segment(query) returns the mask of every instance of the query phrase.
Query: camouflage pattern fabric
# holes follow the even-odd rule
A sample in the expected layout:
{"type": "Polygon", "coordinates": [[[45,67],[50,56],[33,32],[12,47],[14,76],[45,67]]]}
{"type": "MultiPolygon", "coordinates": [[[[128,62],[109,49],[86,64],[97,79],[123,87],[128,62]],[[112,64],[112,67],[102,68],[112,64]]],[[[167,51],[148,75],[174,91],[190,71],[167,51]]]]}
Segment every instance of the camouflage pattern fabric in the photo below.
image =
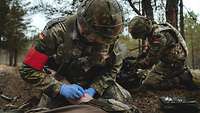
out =
{"type": "Polygon", "coordinates": [[[133,39],[134,38],[136,39],[139,38],[145,39],[147,35],[149,35],[151,33],[152,29],[152,21],[143,16],[135,16],[129,23],[128,28],[128,30],[131,34],[133,39]]]}
{"type": "MultiPolygon", "coordinates": [[[[153,27],[152,33],[147,37],[149,46],[148,51],[148,52],[145,57],[136,61],[137,68],[148,69],[152,68],[152,69],[145,80],[143,82],[143,86],[147,87],[151,87],[154,89],[164,89],[168,88],[173,87],[181,82],[181,75],[189,70],[185,68],[185,61],[187,57],[188,52],[187,47],[183,38],[177,30],[169,24],[167,23],[165,24],[154,24],[153,27]],[[152,66],[155,65],[154,67],[152,66]]],[[[192,75],[187,75],[190,76],[192,75]]]]}
{"type": "Polygon", "coordinates": [[[119,71],[121,67],[122,62],[122,58],[120,54],[116,54],[114,51],[115,47],[115,43],[109,44],[95,45],[95,46],[85,41],[83,37],[79,33],[77,30],[77,26],[76,21],[77,16],[65,17],[49,22],[41,34],[39,35],[39,39],[36,40],[33,46],[36,50],[48,56],[48,62],[44,65],[49,68],[56,71],[58,73],[46,73],[49,71],[43,71],[37,70],[30,66],[25,64],[22,65],[20,70],[21,76],[24,80],[31,84],[33,88],[39,89],[43,92],[49,96],[53,98],[57,97],[59,93],[59,89],[62,82],[56,80],[57,76],[61,76],[66,79],[71,83],[81,84],[80,85],[85,88],[91,87],[95,88],[98,94],[97,97],[98,98],[104,97],[115,100],[117,102],[122,103],[131,98],[130,94],[124,89],[122,89],[119,85],[115,85],[114,84],[115,88],[111,88],[115,82],[116,75],[119,71]],[[102,61],[98,60],[98,52],[100,52],[103,51],[107,53],[109,57],[102,61]],[[118,92],[121,92],[117,96],[118,92]]]}
{"type": "Polygon", "coordinates": [[[82,20],[85,24],[86,23],[88,24],[86,25],[89,31],[94,32],[99,35],[104,37],[106,41],[107,40],[112,40],[114,36],[115,37],[121,32],[123,27],[122,25],[124,20],[123,17],[123,11],[121,5],[115,0],[85,0],[82,4],[78,9],[78,20],[82,20]],[[83,10],[87,10],[87,12],[85,11],[83,10]]]}
{"type": "Polygon", "coordinates": [[[144,80],[142,85],[146,87],[145,88],[151,89],[155,89],[164,90],[169,89],[174,87],[178,87],[176,86],[180,85],[181,81],[181,77],[179,76],[182,76],[186,70],[183,69],[184,65],[181,65],[183,66],[177,68],[172,66],[166,66],[168,65],[161,62],[159,62],[159,63],[155,65],[155,66],[149,73],[146,77],[146,79],[144,80]]]}

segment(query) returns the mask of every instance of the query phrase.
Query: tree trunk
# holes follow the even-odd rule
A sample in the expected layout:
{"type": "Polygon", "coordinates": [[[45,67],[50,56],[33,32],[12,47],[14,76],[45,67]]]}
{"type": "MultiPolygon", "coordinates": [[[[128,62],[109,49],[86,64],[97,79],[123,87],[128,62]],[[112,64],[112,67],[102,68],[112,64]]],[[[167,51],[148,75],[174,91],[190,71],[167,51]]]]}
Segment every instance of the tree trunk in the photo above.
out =
{"type": "Polygon", "coordinates": [[[9,48],[9,66],[13,66],[13,52],[11,48],[9,48]]]}
{"type": "Polygon", "coordinates": [[[127,0],[129,4],[133,10],[134,11],[139,15],[141,15],[140,11],[135,7],[132,1],[133,0],[127,0]]]}
{"type": "Polygon", "coordinates": [[[173,25],[174,27],[178,28],[178,23],[177,25],[178,21],[178,15],[177,17],[178,11],[178,1],[180,0],[167,0],[166,3],[166,21],[173,25]]]}
{"type": "Polygon", "coordinates": [[[185,40],[184,24],[184,20],[183,9],[183,0],[180,0],[180,32],[182,35],[185,40]]]}
{"type": "Polygon", "coordinates": [[[15,42],[12,36],[10,36],[8,42],[8,46],[7,46],[9,53],[9,66],[13,66],[14,64],[14,55],[15,47],[15,43],[13,42],[15,42]]]}
{"type": "MultiPolygon", "coordinates": [[[[154,20],[154,18],[153,9],[151,4],[151,0],[142,0],[142,15],[147,17],[148,18],[152,20],[154,20]]],[[[146,46],[147,42],[146,40],[142,40],[142,46],[143,44],[142,48],[142,52],[146,52],[146,48],[147,50],[146,46]]]]}
{"type": "Polygon", "coordinates": [[[14,61],[13,66],[17,66],[17,61],[18,53],[17,55],[18,51],[17,53],[17,48],[15,48],[13,60],[14,61]]]}
{"type": "Polygon", "coordinates": [[[152,20],[154,20],[154,18],[153,9],[151,4],[151,0],[142,0],[142,15],[143,15],[152,20]]]}

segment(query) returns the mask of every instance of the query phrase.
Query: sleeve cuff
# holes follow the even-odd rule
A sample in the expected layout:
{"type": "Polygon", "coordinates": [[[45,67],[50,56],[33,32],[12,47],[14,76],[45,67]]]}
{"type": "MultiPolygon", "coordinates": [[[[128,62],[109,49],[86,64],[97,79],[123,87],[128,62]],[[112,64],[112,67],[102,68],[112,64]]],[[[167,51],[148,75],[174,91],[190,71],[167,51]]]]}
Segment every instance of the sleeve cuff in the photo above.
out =
{"type": "Polygon", "coordinates": [[[91,84],[91,87],[95,89],[98,95],[99,94],[101,97],[101,94],[102,96],[105,90],[106,89],[110,86],[109,83],[109,81],[107,80],[105,80],[101,78],[102,79],[99,79],[95,81],[91,84]]]}

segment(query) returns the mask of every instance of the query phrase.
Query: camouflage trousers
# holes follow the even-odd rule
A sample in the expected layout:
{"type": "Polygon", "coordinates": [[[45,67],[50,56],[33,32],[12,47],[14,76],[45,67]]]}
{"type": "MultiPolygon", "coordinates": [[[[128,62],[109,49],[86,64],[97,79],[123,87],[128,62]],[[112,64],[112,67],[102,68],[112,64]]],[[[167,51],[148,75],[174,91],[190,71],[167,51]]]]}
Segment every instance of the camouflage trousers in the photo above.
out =
{"type": "Polygon", "coordinates": [[[153,89],[164,90],[173,88],[178,87],[182,85],[190,87],[192,83],[192,76],[190,70],[183,64],[167,64],[165,63],[161,62],[156,65],[155,66],[148,74],[146,78],[143,82],[142,87],[144,87],[148,89],[153,89]]]}
{"type": "MultiPolygon", "coordinates": [[[[107,112],[112,113],[139,113],[140,111],[134,106],[130,104],[132,97],[129,92],[122,87],[117,83],[114,81],[112,81],[110,87],[109,87],[104,91],[103,95],[95,99],[94,99],[87,103],[82,103],[85,104],[89,104],[89,105],[97,107],[102,109],[107,112]]],[[[39,107],[55,108],[63,106],[69,105],[71,104],[67,103],[63,96],[59,96],[55,98],[51,98],[45,95],[43,95],[38,106],[39,107]]]]}

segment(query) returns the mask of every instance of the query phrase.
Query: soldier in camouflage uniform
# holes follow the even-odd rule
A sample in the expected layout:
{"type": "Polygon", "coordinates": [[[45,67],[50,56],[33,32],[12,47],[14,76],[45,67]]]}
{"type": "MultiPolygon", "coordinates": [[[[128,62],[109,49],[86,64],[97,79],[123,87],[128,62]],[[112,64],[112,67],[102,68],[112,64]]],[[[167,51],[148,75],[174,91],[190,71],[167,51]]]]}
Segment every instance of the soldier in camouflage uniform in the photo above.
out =
{"type": "Polygon", "coordinates": [[[187,86],[191,86],[192,76],[190,73],[189,69],[187,68],[185,64],[188,53],[188,50],[185,42],[183,38],[179,32],[171,25],[168,23],[161,24],[157,24],[146,18],[142,16],[136,16],[130,21],[129,26],[129,31],[134,39],[140,38],[144,40],[147,40],[148,44],[148,51],[145,57],[140,59],[137,59],[134,63],[134,64],[137,68],[146,69],[150,69],[151,67],[151,70],[146,78],[143,82],[143,86],[147,88],[154,89],[168,89],[176,86],[182,84],[187,86]],[[152,66],[155,65],[154,67],[152,66]]]}
{"type": "Polygon", "coordinates": [[[87,93],[94,98],[100,99],[108,105],[104,110],[110,112],[133,112],[132,107],[125,104],[131,97],[130,93],[115,82],[116,75],[121,68],[122,60],[118,47],[118,36],[121,32],[123,28],[123,17],[122,8],[116,0],[84,0],[78,9],[77,15],[69,16],[55,19],[49,22],[44,29],[39,35],[39,39],[36,40],[34,44],[25,57],[23,64],[20,69],[21,77],[35,88],[39,89],[54,100],[59,96],[64,97],[68,100],[79,99],[85,93],[87,93]],[[71,84],[65,84],[54,78],[64,78],[71,84]],[[45,66],[57,72],[55,74],[49,73],[48,69],[44,68],[45,66]],[[71,89],[71,91],[66,91],[71,89]],[[74,93],[70,95],[73,91],[74,93]]]}

